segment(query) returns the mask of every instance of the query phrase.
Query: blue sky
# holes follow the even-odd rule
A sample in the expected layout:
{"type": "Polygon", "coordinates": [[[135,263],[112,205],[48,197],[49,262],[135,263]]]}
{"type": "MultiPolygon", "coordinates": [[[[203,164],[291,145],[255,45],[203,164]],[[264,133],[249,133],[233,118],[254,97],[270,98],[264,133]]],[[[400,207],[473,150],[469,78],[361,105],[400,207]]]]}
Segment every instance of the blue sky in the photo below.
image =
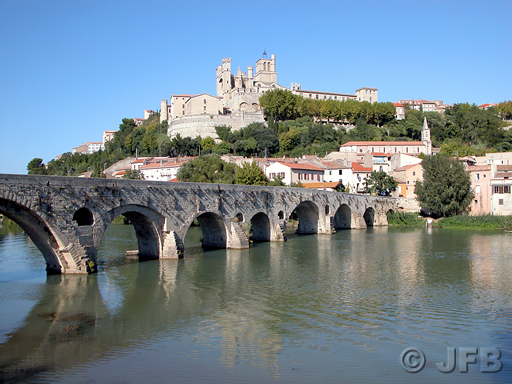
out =
{"type": "Polygon", "coordinates": [[[224,57],[231,57],[233,73],[239,67],[244,71],[261,57],[263,51],[275,55],[279,83],[285,87],[296,81],[305,89],[350,93],[363,86],[379,88],[379,102],[415,98],[441,100],[448,104],[466,102],[480,104],[512,99],[511,89],[512,51],[512,1],[364,1],[263,1],[251,2],[229,1],[53,1],[1,0],[0,5],[0,46],[1,50],[0,103],[2,122],[0,157],[0,173],[26,173],[26,164],[38,156],[45,162],[88,141],[101,141],[103,131],[117,129],[124,117],[143,117],[144,109],[159,110],[161,100],[179,93],[215,93],[215,70],[224,57]]]}

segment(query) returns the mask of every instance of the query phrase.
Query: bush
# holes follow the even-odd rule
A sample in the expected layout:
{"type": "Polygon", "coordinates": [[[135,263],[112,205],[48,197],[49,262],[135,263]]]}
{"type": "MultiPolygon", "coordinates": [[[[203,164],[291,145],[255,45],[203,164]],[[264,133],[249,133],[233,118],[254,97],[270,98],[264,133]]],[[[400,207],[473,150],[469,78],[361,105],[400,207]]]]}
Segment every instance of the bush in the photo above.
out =
{"type": "Polygon", "coordinates": [[[416,213],[402,212],[389,211],[387,214],[388,224],[392,226],[425,226],[425,219],[416,213]]]}
{"type": "Polygon", "coordinates": [[[444,227],[452,227],[475,228],[502,229],[507,229],[512,228],[512,216],[496,216],[488,214],[488,215],[477,216],[461,215],[445,218],[441,219],[435,223],[435,226],[443,228],[444,227]]]}

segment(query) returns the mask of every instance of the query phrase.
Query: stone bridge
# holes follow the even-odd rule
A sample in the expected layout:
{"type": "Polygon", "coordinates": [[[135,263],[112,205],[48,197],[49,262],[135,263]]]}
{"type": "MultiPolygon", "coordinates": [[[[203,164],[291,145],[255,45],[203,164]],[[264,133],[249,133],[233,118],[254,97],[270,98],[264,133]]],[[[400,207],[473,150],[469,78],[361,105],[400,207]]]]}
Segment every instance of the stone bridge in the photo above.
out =
{"type": "Polygon", "coordinates": [[[87,178],[0,174],[0,212],[21,226],[44,256],[48,273],[77,274],[95,272],[97,268],[97,252],[105,230],[118,215],[125,215],[133,225],[137,236],[139,257],[152,259],[183,258],[185,235],[195,219],[199,222],[203,238],[202,247],[242,249],[249,248],[249,239],[257,241],[286,241],[285,230],[290,217],[298,220],[297,234],[331,234],[338,229],[358,229],[388,224],[386,212],[398,209],[398,201],[392,198],[350,194],[284,187],[268,187],[214,184],[156,182],[132,180],[92,179],[87,178]]]}

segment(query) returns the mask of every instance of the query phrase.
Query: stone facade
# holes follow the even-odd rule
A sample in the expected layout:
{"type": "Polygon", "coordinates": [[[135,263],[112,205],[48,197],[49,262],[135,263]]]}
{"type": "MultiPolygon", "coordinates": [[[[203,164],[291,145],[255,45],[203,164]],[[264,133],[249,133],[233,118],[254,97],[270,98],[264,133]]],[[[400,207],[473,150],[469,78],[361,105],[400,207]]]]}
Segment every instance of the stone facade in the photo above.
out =
{"type": "MultiPolygon", "coordinates": [[[[229,116],[229,124],[234,131],[246,126],[251,122],[264,122],[264,115],[259,103],[259,99],[265,92],[275,89],[286,89],[277,83],[276,57],[272,54],[269,59],[264,52],[264,57],[258,60],[255,66],[248,66],[246,72],[242,72],[239,67],[235,75],[231,71],[231,58],[224,58],[216,70],[216,96],[209,95],[204,93],[199,95],[177,94],[171,96],[170,103],[165,99],[161,101],[160,122],[168,121],[168,134],[171,138],[179,134],[183,137],[209,136],[217,138],[214,126],[218,125],[214,119],[221,116],[229,116]]],[[[325,100],[330,99],[342,101],[351,99],[361,101],[378,102],[378,89],[366,87],[356,90],[355,94],[345,94],[339,93],[301,90],[300,84],[292,84],[289,89],[292,93],[306,97],[325,100]]]]}
{"type": "Polygon", "coordinates": [[[287,220],[294,211],[299,218],[298,233],[331,234],[336,228],[364,228],[368,226],[387,225],[387,211],[398,209],[396,200],[392,198],[346,194],[295,188],[186,183],[152,182],[137,180],[121,180],[25,175],[0,175],[0,213],[18,223],[33,241],[45,258],[48,272],[77,274],[95,272],[97,267],[97,251],[105,231],[115,218],[121,214],[127,217],[133,225],[137,236],[139,258],[183,258],[184,239],[188,229],[196,218],[199,222],[203,236],[203,246],[239,249],[249,248],[249,240],[245,233],[250,222],[256,240],[273,241],[284,241],[287,220]]]}

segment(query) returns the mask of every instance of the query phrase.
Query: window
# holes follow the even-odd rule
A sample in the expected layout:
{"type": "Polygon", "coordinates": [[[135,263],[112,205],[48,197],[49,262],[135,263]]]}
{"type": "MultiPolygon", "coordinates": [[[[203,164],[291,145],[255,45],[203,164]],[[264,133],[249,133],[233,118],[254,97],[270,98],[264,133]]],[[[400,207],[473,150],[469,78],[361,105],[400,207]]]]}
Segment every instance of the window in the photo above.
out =
{"type": "Polygon", "coordinates": [[[479,173],[476,173],[476,180],[480,180],[480,176],[479,173]]]}
{"type": "Polygon", "coordinates": [[[478,184],[475,188],[475,192],[476,194],[480,194],[480,187],[478,184]]]}
{"type": "Polygon", "coordinates": [[[499,203],[500,206],[503,206],[504,204],[504,199],[499,199],[498,203],[499,203]]]}
{"type": "Polygon", "coordinates": [[[506,185],[504,186],[493,186],[493,193],[498,194],[510,194],[511,189],[510,186],[506,185]]]}
{"type": "Polygon", "coordinates": [[[413,176],[415,176],[416,175],[414,170],[413,172],[413,176]]]}
{"type": "Polygon", "coordinates": [[[339,170],[339,175],[342,175],[342,170],[339,170]]]}

